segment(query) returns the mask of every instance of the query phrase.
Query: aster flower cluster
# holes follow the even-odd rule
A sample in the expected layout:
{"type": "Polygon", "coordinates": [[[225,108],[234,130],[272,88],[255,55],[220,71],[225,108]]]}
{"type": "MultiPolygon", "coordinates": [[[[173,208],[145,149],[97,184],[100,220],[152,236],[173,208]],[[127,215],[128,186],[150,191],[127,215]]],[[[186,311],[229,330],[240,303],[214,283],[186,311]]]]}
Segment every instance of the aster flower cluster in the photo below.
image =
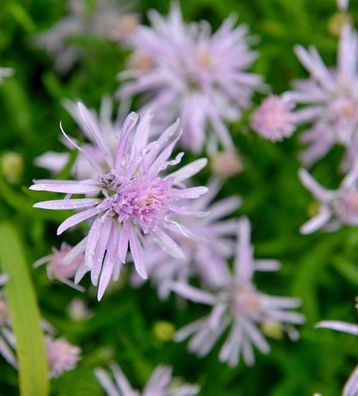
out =
{"type": "MultiPolygon", "coordinates": [[[[34,180],[31,191],[61,194],[53,199],[35,203],[33,207],[44,210],[75,211],[57,227],[57,236],[77,228],[78,243],[72,246],[65,242],[34,263],[35,269],[45,264],[48,279],[57,280],[79,291],[86,291],[79,284],[87,273],[100,301],[112,282],[117,281],[125,267],[130,267],[130,285],[139,286],[148,279],[156,288],[160,299],[166,300],[172,292],[183,299],[210,307],[207,314],[175,332],[173,338],[177,343],[188,339],[188,350],[200,357],[206,356],[220,341],[219,360],[233,368],[241,362],[250,366],[255,363],[255,349],[267,355],[271,348],[267,338],[275,332],[295,340],[300,337],[296,327],[306,322],[304,315],[295,311],[302,305],[299,298],[271,295],[257,288],[255,273],[277,271],[282,264],[274,259],[256,259],[251,241],[251,223],[246,217],[236,218],[242,200],[237,196],[221,198],[223,179],[243,170],[228,124],[244,119],[243,114],[251,109],[254,92],[265,90],[262,77],[249,71],[258,54],[250,48],[254,41],[245,25],[236,26],[236,19],[230,15],[214,33],[206,21],[185,23],[178,3],[173,3],[166,18],[153,10],[148,16],[150,27],[139,23],[136,16],[114,6],[111,0],[93,2],[93,10],[83,1],[70,0],[70,14],[47,32],[37,37],[36,41],[54,57],[56,69],[67,73],[83,54],[83,49],[75,39],[82,36],[99,36],[125,44],[131,52],[127,69],[117,74],[121,84],[116,95],[122,103],[114,121],[112,97],[103,97],[99,115],[79,101],[64,100],[63,104],[83,135],[77,139],[68,135],[60,122],[61,140],[68,152],[47,152],[36,159],[36,164],[50,171],[55,178],[34,180]],[[197,186],[192,178],[207,166],[207,158],[198,158],[182,166],[184,153],[176,151],[177,145],[195,154],[205,151],[212,157],[213,176],[204,187],[197,186]],[[68,179],[58,179],[56,175],[73,159],[69,151],[77,151],[68,179]],[[132,100],[137,107],[135,112],[128,112],[132,100]]],[[[305,167],[312,166],[338,142],[346,147],[346,174],[337,190],[323,188],[304,168],[299,171],[300,180],[319,202],[317,214],[301,227],[301,232],[305,235],[318,230],[333,231],[344,225],[358,225],[358,167],[355,161],[358,123],[356,94],[358,41],[356,33],[346,25],[342,30],[337,69],[330,70],[325,66],[316,49],[306,50],[299,46],[294,51],[311,76],[308,80],[296,82],[293,91],[267,97],[251,115],[251,128],[267,140],[278,142],[292,135],[298,127],[305,127],[301,139],[310,146],[301,157],[305,167]]],[[[111,363],[112,376],[99,367],[94,374],[108,396],[190,396],[199,393],[199,386],[185,384],[172,379],[172,368],[165,366],[157,367],[141,393],[132,387],[117,364],[111,363]]],[[[47,331],[45,340],[51,378],[75,368],[80,358],[80,349],[47,331]]],[[[5,299],[0,293],[0,353],[16,368],[16,343],[11,330],[11,322],[5,299]]],[[[323,321],[319,326],[340,329],[356,334],[357,327],[323,321]]],[[[357,378],[356,371],[345,387],[345,396],[356,392],[357,378]]],[[[348,1],[339,1],[341,9],[347,9],[348,1]]]]}

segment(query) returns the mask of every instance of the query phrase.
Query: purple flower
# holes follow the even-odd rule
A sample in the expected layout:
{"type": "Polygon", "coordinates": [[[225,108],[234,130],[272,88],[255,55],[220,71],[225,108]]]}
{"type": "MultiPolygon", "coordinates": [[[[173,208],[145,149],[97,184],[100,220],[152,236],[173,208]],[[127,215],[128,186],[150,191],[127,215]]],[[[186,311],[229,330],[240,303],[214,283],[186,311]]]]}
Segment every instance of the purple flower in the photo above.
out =
{"type": "Polygon", "coordinates": [[[331,149],[334,144],[339,143],[349,147],[352,141],[356,137],[358,128],[358,97],[357,93],[358,79],[357,65],[358,59],[358,35],[346,24],[342,30],[338,53],[337,67],[331,70],[325,66],[316,48],[312,47],[307,50],[300,46],[296,46],[295,51],[302,64],[310,74],[310,78],[296,82],[294,91],[287,94],[293,103],[305,105],[302,109],[296,111],[297,123],[309,125],[302,136],[302,141],[309,145],[302,155],[302,159],[305,165],[311,166],[331,149]]]}
{"type": "Polygon", "coordinates": [[[253,347],[255,347],[265,354],[270,351],[269,344],[259,328],[261,326],[277,324],[287,331],[290,337],[297,340],[298,334],[292,325],[304,323],[304,315],[289,310],[300,306],[300,301],[295,298],[271,296],[258,291],[252,281],[255,271],[274,271],[281,265],[278,261],[265,259],[255,260],[253,256],[253,247],[250,242],[250,224],[247,218],[239,219],[238,232],[238,239],[233,274],[228,274],[221,286],[208,292],[179,282],[173,285],[173,290],[183,297],[196,302],[212,306],[211,314],[192,323],[179,330],[174,336],[175,341],[181,341],[191,336],[188,349],[201,357],[207,355],[226,330],[230,329],[229,334],[219,352],[219,360],[228,364],[233,367],[238,364],[241,356],[246,364],[251,365],[255,362],[253,347]]]}
{"type": "Polygon", "coordinates": [[[247,34],[248,30],[245,24],[235,28],[235,17],[228,17],[214,34],[207,22],[185,24],[179,6],[173,3],[168,17],[163,17],[155,11],[149,13],[151,27],[141,26],[130,36],[129,41],[134,53],[129,63],[129,69],[119,74],[121,80],[128,81],[118,90],[121,98],[141,94],[148,98],[142,110],[151,108],[155,114],[155,121],[161,130],[179,117],[183,127],[182,146],[199,153],[207,144],[216,149],[218,142],[226,149],[233,149],[233,143],[225,122],[236,121],[250,104],[253,91],[262,86],[261,76],[246,72],[258,55],[249,48],[250,40],[247,34]],[[207,133],[208,127],[212,133],[209,139],[207,133]]]}
{"type": "Polygon", "coordinates": [[[82,104],[78,102],[78,115],[84,128],[102,154],[106,162],[106,169],[91,156],[86,147],[80,147],[63,132],[65,136],[87,159],[94,169],[94,177],[79,181],[57,180],[38,180],[29,188],[36,191],[49,191],[68,194],[61,200],[38,202],[34,207],[53,210],[75,209],[80,211],[64,221],[59,227],[57,233],[61,234],[68,229],[84,221],[92,221],[89,234],[64,257],[63,262],[69,263],[84,252],[85,257],[75,276],[76,284],[90,270],[92,283],[98,287],[98,300],[101,298],[111,278],[118,279],[122,265],[126,262],[127,251],[130,250],[137,272],[146,279],[143,245],[149,240],[154,240],[165,250],[175,257],[185,260],[184,252],[169,235],[168,230],[187,236],[186,232],[174,218],[176,214],[195,216],[202,215],[187,208],[188,200],[195,199],[208,191],[206,187],[187,187],[182,183],[201,170],[207,163],[207,159],[199,159],[168,175],[162,175],[169,166],[177,165],[181,160],[183,153],[179,153],[173,160],[168,160],[181,134],[178,121],[164,131],[158,139],[148,142],[151,125],[151,113],[146,113],[138,122],[139,116],[132,112],[126,119],[122,126],[114,155],[110,150],[94,117],[82,104]],[[72,198],[72,194],[84,195],[86,198],[72,198]]]}
{"type": "Polygon", "coordinates": [[[287,137],[291,136],[295,130],[296,119],[295,115],[292,111],[294,106],[284,95],[280,96],[271,95],[264,100],[254,113],[251,119],[251,125],[254,130],[265,139],[273,141],[280,141],[287,137]]]}
{"type": "MultiPolygon", "coordinates": [[[[358,325],[339,321],[322,321],[316,324],[316,328],[325,328],[339,331],[348,333],[353,335],[358,336],[358,325]]],[[[356,367],[346,383],[343,390],[342,396],[354,396],[358,394],[358,365],[356,367]]],[[[356,305],[357,311],[358,309],[358,305],[356,305]]]]}
{"type": "MultiPolygon", "coordinates": [[[[227,270],[226,259],[232,256],[234,249],[234,242],[233,238],[236,234],[237,226],[237,221],[232,219],[223,220],[240,206],[241,200],[237,197],[226,198],[213,203],[211,202],[218,193],[222,183],[217,179],[213,179],[209,184],[208,188],[209,192],[191,203],[187,208],[194,213],[202,213],[203,217],[193,217],[177,213],[175,219],[182,227],[186,235],[171,233],[171,237],[183,249],[185,256],[185,262],[167,254],[153,244],[148,250],[149,252],[146,267],[148,275],[157,287],[159,295],[163,299],[168,297],[173,281],[187,282],[192,275],[198,275],[201,281],[206,285],[215,286],[222,283],[223,277],[227,276],[227,270]]],[[[133,283],[138,284],[142,280],[136,275],[133,283]]]]}
{"type": "Polygon", "coordinates": [[[199,387],[196,385],[190,385],[176,381],[174,382],[172,378],[172,370],[170,367],[162,366],[158,366],[153,373],[143,391],[141,392],[133,389],[127,379],[118,365],[113,362],[110,366],[113,373],[114,382],[106,371],[100,368],[95,370],[95,374],[102,387],[108,396],[195,396],[199,391],[199,387]]]}
{"type": "Polygon", "coordinates": [[[83,288],[75,284],[68,279],[73,277],[76,273],[83,260],[83,256],[76,257],[71,261],[65,264],[63,262],[64,257],[72,250],[71,246],[64,242],[61,245],[60,249],[52,248],[52,254],[41,258],[34,263],[32,267],[37,268],[47,263],[48,263],[46,270],[47,271],[47,275],[50,280],[57,279],[71,287],[80,291],[83,291],[83,288]]]}
{"type": "Polygon", "coordinates": [[[80,358],[80,348],[71,344],[66,340],[62,338],[54,339],[48,336],[47,336],[45,341],[46,345],[46,349],[49,368],[50,373],[50,377],[55,378],[61,376],[65,372],[73,370],[76,366],[80,358]]]}
{"type": "Polygon", "coordinates": [[[128,35],[134,31],[138,23],[137,18],[134,14],[127,14],[132,10],[134,1],[128,2],[121,2],[120,7],[118,2],[113,0],[95,0],[90,8],[86,0],[68,0],[68,5],[69,13],[47,31],[36,36],[34,40],[35,44],[45,49],[54,59],[56,68],[60,73],[65,73],[71,69],[75,63],[81,59],[84,53],[83,48],[75,42],[74,38],[93,36],[102,37],[117,41],[120,40],[126,40],[128,35]]]}
{"type": "Polygon", "coordinates": [[[302,183],[313,195],[319,203],[319,208],[316,215],[303,225],[300,230],[302,234],[308,234],[316,231],[321,228],[326,231],[333,231],[338,229],[343,225],[349,225],[353,226],[358,224],[358,191],[357,187],[358,169],[358,164],[352,168],[352,169],[345,177],[337,190],[328,190],[323,187],[304,169],[300,169],[299,176],[302,183]]]}

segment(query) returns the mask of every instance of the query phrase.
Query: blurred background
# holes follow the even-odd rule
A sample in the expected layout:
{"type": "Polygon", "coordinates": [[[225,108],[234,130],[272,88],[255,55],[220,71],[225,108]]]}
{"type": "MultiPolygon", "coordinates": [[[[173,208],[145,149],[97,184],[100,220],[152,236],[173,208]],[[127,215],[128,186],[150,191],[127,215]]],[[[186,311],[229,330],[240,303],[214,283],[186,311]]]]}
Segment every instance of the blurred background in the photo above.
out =
{"type": "MultiPolygon", "coordinates": [[[[200,359],[187,352],[185,343],[177,344],[169,340],[174,330],[196,319],[208,311],[206,306],[180,304],[173,295],[167,302],[159,301],[155,289],[148,284],[139,289],[130,288],[123,276],[99,304],[91,287],[84,295],[58,282],[49,282],[44,269],[30,270],[43,318],[55,326],[59,333],[82,348],[82,357],[78,368],[51,382],[53,395],[93,396],[101,395],[102,391],[93,375],[94,366],[105,366],[111,359],[118,362],[134,386],[141,388],[157,364],[166,363],[174,366],[175,374],[201,386],[201,395],[210,396],[252,395],[289,396],[311,395],[318,391],[326,396],[337,396],[358,359],[357,340],[349,336],[325,330],[314,330],[314,324],[323,319],[338,319],[352,322],[356,320],[353,305],[358,283],[358,228],[345,227],[333,233],[318,233],[303,237],[297,231],[315,209],[311,195],[302,187],[298,179],[299,133],[279,144],[273,144],[250,132],[246,116],[230,127],[243,164],[243,172],[225,181],[222,196],[240,194],[245,202],[237,213],[249,215],[253,225],[253,239],[257,257],[274,257],[283,262],[282,270],[267,277],[257,277],[258,286],[269,293],[302,297],[302,311],[308,320],[301,330],[301,339],[295,344],[277,334],[272,334],[272,352],[266,356],[256,353],[257,361],[253,368],[241,364],[233,369],[219,363],[216,349],[206,358],[200,359]]],[[[38,196],[27,189],[33,178],[48,178],[48,172],[35,166],[34,159],[45,151],[64,151],[59,136],[59,121],[63,122],[67,130],[76,135],[78,129],[61,104],[64,98],[83,100],[89,106],[98,109],[103,94],[112,95],[118,88],[117,73],[125,68],[128,51],[105,37],[86,35],[72,39],[82,50],[80,59],[72,69],[60,74],[56,69],[53,59],[35,43],[37,35],[47,30],[67,14],[68,6],[63,0],[2,0],[0,10],[0,66],[14,68],[14,75],[6,79],[0,87],[0,153],[1,165],[0,190],[0,220],[9,220],[15,225],[20,235],[29,268],[35,260],[49,253],[52,246],[59,246],[60,242],[56,237],[57,223],[66,213],[41,213],[31,208],[38,196]]],[[[288,89],[292,80],[307,75],[292,52],[295,44],[316,45],[327,65],[335,64],[339,27],[343,17],[333,0],[201,0],[191,1],[181,0],[183,14],[186,21],[205,19],[216,29],[229,14],[237,13],[239,23],[246,23],[255,37],[255,48],[261,53],[252,70],[262,76],[277,94],[288,89]]],[[[314,169],[314,174],[327,187],[336,187],[341,179],[339,165],[343,150],[336,146],[314,169]]],[[[17,395],[17,372],[0,358],[0,395],[17,395]]],[[[146,23],[146,12],[153,7],[166,15],[170,4],[167,0],[142,0],[130,5],[135,13],[146,23]]],[[[352,0],[349,13],[353,21],[358,21],[358,4],[352,0]]],[[[205,183],[211,173],[209,168],[200,174],[199,180],[205,183]]],[[[76,243],[75,233],[68,232],[67,241],[76,243]]],[[[83,284],[90,286],[87,277],[83,284]]]]}

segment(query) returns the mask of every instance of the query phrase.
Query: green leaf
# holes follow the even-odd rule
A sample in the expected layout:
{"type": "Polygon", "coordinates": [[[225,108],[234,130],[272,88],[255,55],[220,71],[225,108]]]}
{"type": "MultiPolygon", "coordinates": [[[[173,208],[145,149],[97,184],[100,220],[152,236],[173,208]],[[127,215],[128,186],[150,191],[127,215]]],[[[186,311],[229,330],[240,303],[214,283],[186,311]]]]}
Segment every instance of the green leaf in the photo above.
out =
{"type": "Polygon", "coordinates": [[[20,240],[13,226],[9,223],[0,223],[0,263],[3,272],[9,276],[10,280],[5,286],[5,293],[10,309],[13,327],[17,345],[17,355],[19,371],[19,383],[21,396],[45,396],[49,394],[49,387],[47,371],[47,363],[44,340],[40,323],[40,315],[31,279],[28,270],[20,240]]]}

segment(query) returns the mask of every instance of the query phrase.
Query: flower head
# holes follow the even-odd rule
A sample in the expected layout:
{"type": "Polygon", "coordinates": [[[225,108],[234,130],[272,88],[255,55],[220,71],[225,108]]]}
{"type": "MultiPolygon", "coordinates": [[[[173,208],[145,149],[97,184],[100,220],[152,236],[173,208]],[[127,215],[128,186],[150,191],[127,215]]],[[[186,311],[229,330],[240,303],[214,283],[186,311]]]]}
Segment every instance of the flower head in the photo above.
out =
{"type": "Polygon", "coordinates": [[[309,79],[296,82],[294,91],[288,94],[293,103],[305,106],[295,112],[297,123],[310,126],[302,135],[302,141],[309,145],[302,155],[303,162],[309,166],[313,164],[330,150],[334,144],[339,143],[348,147],[358,131],[358,97],[357,93],[358,79],[357,65],[358,59],[358,35],[346,24],[342,30],[338,53],[337,68],[330,69],[325,66],[317,50],[312,46],[308,51],[299,45],[295,49],[298,58],[311,75],[309,79]]]}
{"type": "Polygon", "coordinates": [[[71,261],[64,264],[63,260],[66,256],[72,249],[72,247],[66,243],[62,243],[60,249],[52,248],[52,254],[41,258],[34,263],[32,267],[37,268],[42,265],[48,263],[47,268],[46,268],[48,277],[50,280],[57,279],[66,284],[81,291],[83,289],[68,279],[74,277],[81,264],[83,260],[83,256],[76,257],[71,261]]]}
{"type": "Polygon", "coordinates": [[[150,97],[143,109],[151,108],[155,114],[155,121],[159,129],[168,125],[178,117],[181,119],[183,130],[181,145],[195,152],[201,151],[208,142],[206,131],[208,127],[212,130],[211,138],[216,146],[219,141],[226,149],[233,149],[233,143],[224,122],[237,120],[243,110],[249,106],[253,91],[261,85],[261,79],[258,75],[247,73],[248,69],[258,55],[249,48],[250,40],[247,35],[247,27],[243,25],[235,28],[235,18],[229,17],[214,34],[207,22],[185,24],[179,6],[174,3],[167,18],[163,17],[153,10],[149,15],[151,27],[140,26],[129,38],[129,44],[134,52],[129,64],[130,69],[119,74],[119,79],[128,81],[119,89],[119,96],[123,98],[139,94],[144,94],[150,97]]]}
{"type": "Polygon", "coordinates": [[[316,215],[301,227],[301,233],[308,234],[316,231],[321,228],[327,231],[333,231],[341,227],[341,225],[349,225],[353,226],[358,224],[358,191],[357,187],[358,169],[358,164],[352,168],[352,169],[345,177],[337,190],[328,190],[321,186],[306,170],[302,169],[299,172],[299,176],[303,185],[312,193],[319,203],[319,208],[316,215]]]}
{"type": "Polygon", "coordinates": [[[153,373],[143,391],[140,392],[132,388],[127,379],[118,365],[113,362],[110,366],[114,377],[114,382],[106,371],[100,368],[95,370],[95,375],[108,396],[195,396],[199,391],[199,387],[195,385],[190,385],[173,381],[172,376],[172,370],[170,367],[162,366],[158,366],[153,373]]]}
{"type": "Polygon", "coordinates": [[[272,95],[265,99],[254,113],[251,119],[251,125],[254,130],[265,139],[273,141],[280,141],[287,137],[291,136],[295,130],[295,116],[292,110],[294,106],[292,103],[283,96],[278,96],[272,95]]]}
{"type": "Polygon", "coordinates": [[[123,123],[114,154],[108,146],[94,117],[82,104],[78,103],[78,115],[84,128],[104,158],[105,164],[93,158],[87,148],[79,146],[63,132],[66,137],[85,157],[94,170],[94,177],[78,181],[56,180],[38,180],[29,188],[38,191],[49,191],[69,194],[64,199],[40,202],[33,206],[40,208],[54,210],[74,209],[80,211],[61,223],[57,231],[58,235],[84,221],[92,221],[89,234],[64,257],[63,262],[68,263],[83,253],[85,257],[75,276],[76,283],[90,270],[92,283],[99,286],[97,298],[101,298],[111,278],[117,279],[121,269],[121,264],[125,263],[128,250],[130,250],[137,272],[146,279],[143,245],[149,240],[154,240],[164,249],[172,255],[181,259],[185,257],[183,251],[169,235],[167,230],[187,236],[175,218],[176,214],[195,216],[201,216],[187,208],[188,200],[196,199],[208,190],[204,187],[185,187],[184,182],[203,168],[206,164],[206,159],[199,159],[170,174],[163,174],[169,166],[177,165],[181,160],[183,153],[179,153],[173,160],[168,160],[181,134],[178,121],[166,129],[158,139],[148,142],[151,125],[151,114],[147,113],[141,118],[135,113],[131,113],[123,123]],[[72,194],[81,194],[86,198],[72,198],[72,194]]]}
{"type": "Polygon", "coordinates": [[[230,332],[220,351],[219,356],[220,361],[225,362],[232,366],[237,365],[242,354],[245,364],[252,365],[255,361],[253,345],[263,353],[269,353],[270,346],[258,327],[264,324],[276,322],[280,324],[294,340],[299,335],[292,325],[304,323],[303,315],[289,310],[300,306],[300,301],[294,298],[270,296],[259,291],[252,281],[255,271],[269,271],[276,270],[280,264],[275,260],[254,260],[253,255],[253,248],[250,242],[250,224],[247,218],[239,219],[238,232],[238,240],[233,275],[228,274],[221,286],[209,291],[204,291],[190,286],[184,283],[175,283],[173,289],[183,297],[193,301],[212,306],[212,310],[209,315],[192,323],[181,329],[174,336],[175,341],[181,341],[190,336],[189,350],[201,356],[206,356],[224,332],[230,327],[230,332]]]}
{"type": "Polygon", "coordinates": [[[211,157],[211,169],[214,175],[221,177],[226,178],[239,174],[243,169],[243,165],[241,161],[238,153],[232,150],[227,150],[229,151],[219,152],[215,154],[211,157]]]}
{"type": "MultiPolygon", "coordinates": [[[[192,275],[197,275],[203,284],[214,286],[221,283],[223,277],[227,275],[226,259],[232,256],[234,249],[234,238],[237,227],[237,221],[232,219],[224,219],[240,206],[241,200],[237,197],[223,199],[216,202],[212,202],[220,190],[221,182],[217,179],[212,179],[208,186],[208,193],[189,204],[188,209],[195,213],[201,213],[202,217],[193,217],[177,213],[175,219],[181,226],[186,235],[171,232],[171,237],[183,250],[185,257],[184,261],[171,256],[154,245],[148,248],[149,256],[146,265],[148,276],[157,287],[160,298],[167,298],[174,281],[187,282],[192,275]]],[[[136,275],[133,282],[137,284],[140,280],[136,275]]]]}
{"type": "Polygon", "coordinates": [[[50,372],[50,376],[54,378],[61,376],[65,372],[73,370],[76,366],[80,358],[80,348],[71,344],[66,340],[62,338],[54,339],[50,337],[46,337],[46,347],[48,363],[50,372]]]}

